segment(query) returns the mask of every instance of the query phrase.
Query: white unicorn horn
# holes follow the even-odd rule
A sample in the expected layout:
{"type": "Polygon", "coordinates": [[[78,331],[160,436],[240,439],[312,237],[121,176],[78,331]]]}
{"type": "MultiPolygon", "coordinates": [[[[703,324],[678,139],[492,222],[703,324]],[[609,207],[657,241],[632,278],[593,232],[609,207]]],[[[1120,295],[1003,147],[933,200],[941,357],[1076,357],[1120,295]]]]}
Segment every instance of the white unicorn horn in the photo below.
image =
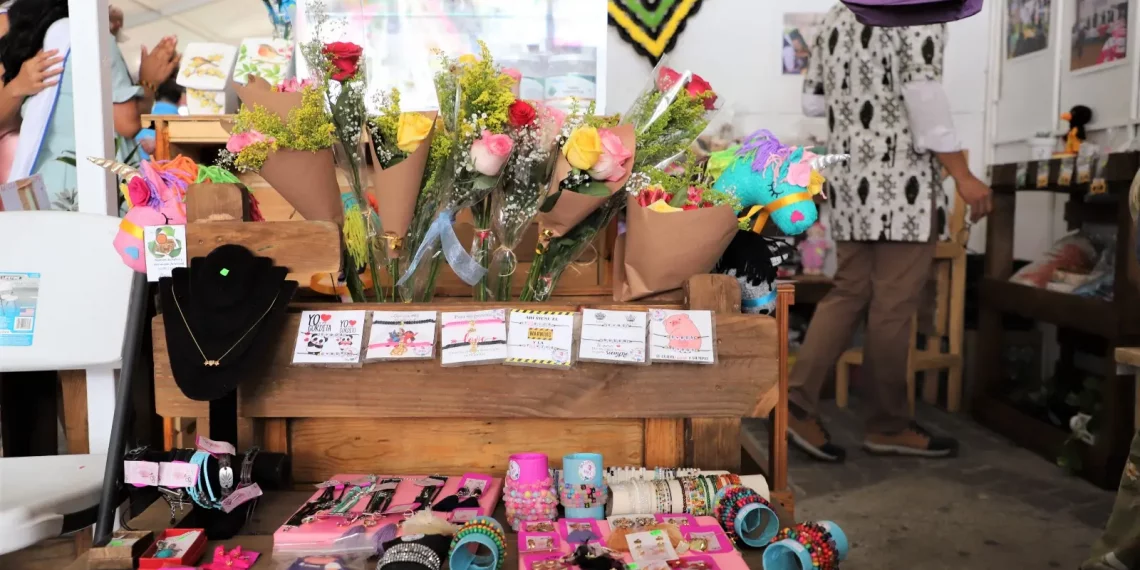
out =
{"type": "Polygon", "coordinates": [[[103,158],[97,157],[88,157],[89,161],[101,167],[109,170],[113,173],[122,178],[124,182],[128,182],[134,178],[140,176],[139,171],[132,167],[126,164],[103,158]]]}
{"type": "Polygon", "coordinates": [[[813,169],[821,172],[828,167],[838,163],[848,161],[851,155],[848,154],[829,154],[814,157],[811,161],[811,165],[813,169]]]}

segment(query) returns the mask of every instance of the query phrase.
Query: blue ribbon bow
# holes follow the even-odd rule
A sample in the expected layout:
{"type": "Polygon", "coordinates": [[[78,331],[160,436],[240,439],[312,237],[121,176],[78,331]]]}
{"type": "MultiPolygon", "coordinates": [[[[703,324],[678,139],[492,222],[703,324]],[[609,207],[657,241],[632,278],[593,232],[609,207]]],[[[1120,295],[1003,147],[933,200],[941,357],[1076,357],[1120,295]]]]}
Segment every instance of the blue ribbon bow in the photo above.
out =
{"type": "Polygon", "coordinates": [[[397,282],[397,286],[401,286],[414,275],[417,267],[438,239],[442,244],[442,251],[448,263],[459,278],[469,285],[475,286],[485,275],[488,269],[482,267],[467,251],[460,242],[453,228],[453,212],[444,210],[430,225],[419,247],[407,269],[403,277],[397,282]]]}

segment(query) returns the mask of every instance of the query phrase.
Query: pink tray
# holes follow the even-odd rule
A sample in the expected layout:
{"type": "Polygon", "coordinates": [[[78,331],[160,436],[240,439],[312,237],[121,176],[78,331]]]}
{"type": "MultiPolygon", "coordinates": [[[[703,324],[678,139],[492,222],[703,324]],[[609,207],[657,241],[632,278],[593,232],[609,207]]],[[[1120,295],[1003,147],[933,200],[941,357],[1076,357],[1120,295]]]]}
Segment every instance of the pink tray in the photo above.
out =
{"type": "MultiPolygon", "coordinates": [[[[370,544],[372,536],[387,524],[403,521],[403,514],[396,513],[379,519],[376,525],[367,528],[358,522],[347,526],[340,519],[332,518],[319,520],[293,528],[280,527],[274,534],[274,550],[311,551],[338,550],[345,548],[352,550],[354,545],[370,544]]],[[[479,501],[481,515],[492,515],[502,492],[502,479],[494,478],[480,474],[467,474],[462,476],[448,478],[435,502],[455,494],[465,477],[490,478],[490,482],[485,489],[479,501]]],[[[377,475],[378,479],[398,477],[402,479],[390,505],[412,503],[421,489],[413,482],[426,476],[403,476],[377,475]]],[[[349,483],[365,480],[369,475],[357,474],[337,474],[332,479],[349,483]]],[[[362,512],[367,505],[367,500],[360,500],[351,512],[362,512]]],[[[324,490],[319,488],[307,501],[317,498],[324,490]]],[[[447,519],[451,513],[433,513],[438,517],[447,519]]]]}
{"type": "MultiPolygon", "coordinates": [[[[750,570],[739,551],[732,549],[731,551],[718,553],[689,553],[681,556],[681,560],[694,560],[703,559],[711,562],[715,565],[714,569],[725,570],[750,570]]],[[[556,522],[554,526],[559,536],[560,553],[549,552],[543,553],[520,554],[519,561],[519,570],[531,570],[530,563],[548,558],[561,556],[572,551],[571,545],[567,541],[565,526],[556,522]]],[[[705,530],[711,528],[715,528],[721,531],[715,517],[696,517],[697,527],[682,526],[680,531],[687,536],[687,532],[691,529],[705,530]]],[[[603,520],[595,522],[602,535],[603,543],[608,538],[610,531],[608,522],[603,520]]],[[[632,562],[632,557],[628,553],[622,557],[627,563],[632,562]]],[[[516,546],[511,544],[508,548],[516,546]]]]}

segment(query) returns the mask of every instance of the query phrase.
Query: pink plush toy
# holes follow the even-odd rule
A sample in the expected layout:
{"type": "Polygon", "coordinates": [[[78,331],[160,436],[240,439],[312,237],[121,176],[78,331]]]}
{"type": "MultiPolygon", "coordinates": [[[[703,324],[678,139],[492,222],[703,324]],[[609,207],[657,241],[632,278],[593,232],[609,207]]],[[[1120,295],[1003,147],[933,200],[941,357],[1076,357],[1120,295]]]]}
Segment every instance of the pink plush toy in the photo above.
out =
{"type": "Polygon", "coordinates": [[[797,245],[801,255],[801,262],[804,275],[822,275],[826,252],[831,248],[831,244],[826,237],[826,228],[821,223],[817,222],[806,231],[807,238],[797,245]]]}
{"type": "Polygon", "coordinates": [[[130,208],[121,221],[113,245],[125,263],[134,270],[142,273],[146,273],[144,227],[173,224],[178,225],[187,223],[183,202],[185,191],[185,182],[155,169],[149,162],[143,162],[142,172],[124,164],[104,159],[90,158],[91,162],[108,169],[123,179],[122,190],[130,208]]]}

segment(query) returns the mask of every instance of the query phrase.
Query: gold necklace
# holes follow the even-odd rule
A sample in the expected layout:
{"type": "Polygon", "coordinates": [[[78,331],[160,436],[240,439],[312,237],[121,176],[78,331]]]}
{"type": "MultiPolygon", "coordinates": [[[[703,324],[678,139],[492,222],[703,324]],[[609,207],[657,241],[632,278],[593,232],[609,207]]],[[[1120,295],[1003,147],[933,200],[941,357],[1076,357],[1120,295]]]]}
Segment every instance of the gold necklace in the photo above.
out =
{"type": "Polygon", "coordinates": [[[181,308],[172,284],[171,291],[176,307],[191,338],[203,359],[204,366],[209,367],[216,367],[220,365],[222,359],[235,349],[244,339],[265,317],[272,308],[280,294],[280,289],[265,311],[238,340],[226,352],[216,359],[210,359],[205,355],[189,325],[187,320],[181,308]]]}

